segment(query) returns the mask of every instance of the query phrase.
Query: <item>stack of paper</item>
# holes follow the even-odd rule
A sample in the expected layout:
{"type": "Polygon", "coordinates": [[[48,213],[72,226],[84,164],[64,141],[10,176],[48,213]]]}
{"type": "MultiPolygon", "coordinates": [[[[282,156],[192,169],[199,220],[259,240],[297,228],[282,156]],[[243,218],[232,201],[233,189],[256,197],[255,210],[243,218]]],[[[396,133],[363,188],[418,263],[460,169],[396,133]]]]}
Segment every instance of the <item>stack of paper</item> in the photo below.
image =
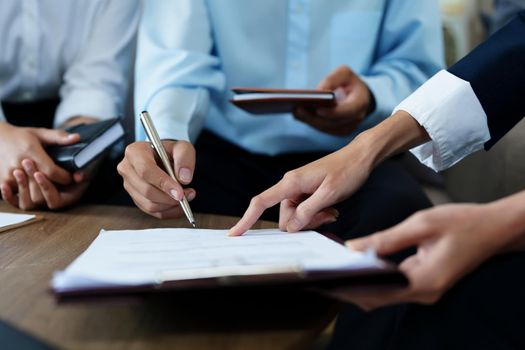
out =
{"type": "Polygon", "coordinates": [[[101,231],[99,235],[85,252],[63,271],[55,274],[52,283],[53,289],[57,292],[84,289],[97,289],[114,286],[130,286],[160,284],[167,281],[176,281],[231,276],[266,275],[286,272],[327,271],[374,268],[382,268],[385,264],[373,254],[355,252],[313,231],[290,234],[274,230],[253,230],[240,237],[227,237],[227,230],[167,229],[153,229],[137,231],[101,231]]]}
{"type": "Polygon", "coordinates": [[[4,213],[0,213],[0,232],[2,232],[24,225],[28,224],[39,219],[37,216],[28,214],[20,214],[4,213]]]}

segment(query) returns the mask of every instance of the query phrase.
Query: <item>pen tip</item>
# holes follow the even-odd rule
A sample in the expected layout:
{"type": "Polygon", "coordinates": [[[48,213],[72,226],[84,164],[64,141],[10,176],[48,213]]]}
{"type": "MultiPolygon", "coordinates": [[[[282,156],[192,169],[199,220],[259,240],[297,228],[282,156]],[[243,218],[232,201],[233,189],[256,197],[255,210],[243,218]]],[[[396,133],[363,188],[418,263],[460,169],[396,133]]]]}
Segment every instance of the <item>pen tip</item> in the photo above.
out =
{"type": "Polygon", "coordinates": [[[191,223],[194,229],[195,228],[197,227],[195,221],[192,221],[191,223]]]}

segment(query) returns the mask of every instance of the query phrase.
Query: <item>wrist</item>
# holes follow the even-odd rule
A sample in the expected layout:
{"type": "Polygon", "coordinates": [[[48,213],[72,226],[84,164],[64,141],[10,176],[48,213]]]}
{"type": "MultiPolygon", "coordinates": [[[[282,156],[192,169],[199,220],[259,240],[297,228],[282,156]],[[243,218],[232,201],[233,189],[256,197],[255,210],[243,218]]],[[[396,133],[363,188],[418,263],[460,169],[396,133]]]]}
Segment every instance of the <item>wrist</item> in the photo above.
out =
{"type": "Polygon", "coordinates": [[[392,156],[408,150],[429,140],[430,138],[424,129],[406,111],[398,111],[381,123],[374,127],[361,133],[355,139],[350,145],[354,144],[358,148],[368,157],[371,168],[373,168],[385,160],[392,156]]]}
{"type": "Polygon", "coordinates": [[[365,117],[369,116],[370,115],[375,112],[376,108],[376,100],[374,95],[367,85],[365,83],[365,85],[367,92],[367,107],[365,113],[365,117]]]}
{"type": "Polygon", "coordinates": [[[497,232],[494,233],[502,243],[502,252],[511,251],[525,250],[525,191],[521,192],[505,198],[486,204],[487,208],[493,212],[495,218],[498,218],[498,227],[497,232]]]}

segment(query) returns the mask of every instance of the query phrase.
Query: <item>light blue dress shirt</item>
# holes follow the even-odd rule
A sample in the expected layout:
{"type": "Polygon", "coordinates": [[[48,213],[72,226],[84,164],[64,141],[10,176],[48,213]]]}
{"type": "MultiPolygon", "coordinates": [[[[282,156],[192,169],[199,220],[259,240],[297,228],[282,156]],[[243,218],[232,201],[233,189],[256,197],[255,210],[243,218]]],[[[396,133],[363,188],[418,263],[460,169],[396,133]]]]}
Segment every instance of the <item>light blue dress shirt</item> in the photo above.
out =
{"type": "MultiPolygon", "coordinates": [[[[352,140],[356,134],[376,124],[388,116],[396,105],[443,66],[442,38],[438,7],[435,1],[385,0],[158,0],[146,1],[139,36],[135,98],[137,115],[143,109],[149,110],[162,138],[181,139],[194,141],[203,127],[249,151],[260,154],[273,155],[291,152],[332,151],[340,148],[352,140]],[[375,96],[377,106],[375,112],[366,119],[354,133],[346,137],[336,137],[318,131],[288,115],[252,116],[227,102],[231,96],[230,88],[234,86],[280,88],[315,88],[324,77],[339,65],[347,65],[359,74],[375,96]]],[[[138,122],[137,137],[144,140],[144,134],[138,122]]]]}

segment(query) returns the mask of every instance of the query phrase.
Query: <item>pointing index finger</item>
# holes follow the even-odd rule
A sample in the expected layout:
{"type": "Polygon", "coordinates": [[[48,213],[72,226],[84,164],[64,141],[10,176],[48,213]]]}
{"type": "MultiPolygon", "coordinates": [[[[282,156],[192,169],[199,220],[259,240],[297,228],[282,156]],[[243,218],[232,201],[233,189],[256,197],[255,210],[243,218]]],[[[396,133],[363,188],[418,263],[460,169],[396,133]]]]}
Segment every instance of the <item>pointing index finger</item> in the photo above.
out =
{"type": "Polygon", "coordinates": [[[275,205],[285,199],[290,197],[294,190],[285,186],[285,185],[282,179],[280,182],[258,195],[253,197],[248,208],[238,223],[229,230],[228,235],[231,236],[239,236],[243,234],[254,225],[265,210],[275,205]]]}

